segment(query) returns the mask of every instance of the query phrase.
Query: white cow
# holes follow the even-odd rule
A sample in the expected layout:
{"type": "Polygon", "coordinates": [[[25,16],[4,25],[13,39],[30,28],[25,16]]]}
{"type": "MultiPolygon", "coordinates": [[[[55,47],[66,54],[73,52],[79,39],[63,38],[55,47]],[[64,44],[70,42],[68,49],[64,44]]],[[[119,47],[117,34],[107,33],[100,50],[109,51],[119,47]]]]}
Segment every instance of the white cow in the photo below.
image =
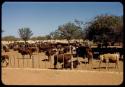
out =
{"type": "Polygon", "coordinates": [[[106,70],[107,68],[107,64],[109,68],[109,63],[111,62],[115,63],[115,69],[117,65],[118,70],[119,68],[119,62],[120,54],[119,53],[115,53],[111,54],[112,53],[108,53],[106,54],[102,54],[99,56],[100,60],[99,67],[99,69],[102,62],[106,62],[106,70]]]}

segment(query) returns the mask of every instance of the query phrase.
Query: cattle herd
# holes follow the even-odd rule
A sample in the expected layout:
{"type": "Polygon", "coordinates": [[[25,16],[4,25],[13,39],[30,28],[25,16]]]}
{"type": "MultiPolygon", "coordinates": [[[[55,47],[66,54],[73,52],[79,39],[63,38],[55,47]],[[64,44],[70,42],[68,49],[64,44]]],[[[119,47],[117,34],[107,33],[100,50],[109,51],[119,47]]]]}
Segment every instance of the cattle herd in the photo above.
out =
{"type": "MultiPolygon", "coordinates": [[[[29,56],[31,59],[34,52],[35,52],[39,53],[44,52],[45,54],[48,58],[47,60],[48,62],[51,61],[53,55],[54,61],[53,65],[54,69],[57,69],[57,63],[60,63],[62,66],[62,68],[77,68],[77,67],[80,63],[78,58],[76,57],[82,57],[83,59],[87,58],[88,62],[87,63],[92,65],[93,63],[93,59],[99,59],[99,67],[100,67],[102,62],[106,62],[106,64],[109,64],[110,62],[114,62],[118,68],[118,64],[120,59],[123,55],[123,49],[121,48],[97,48],[93,48],[89,46],[86,46],[82,44],[78,43],[69,43],[71,44],[63,43],[57,43],[43,42],[27,43],[19,42],[16,42],[5,45],[3,43],[2,45],[2,52],[9,52],[10,50],[17,51],[22,55],[22,57],[23,59],[25,55],[29,55],[29,56]],[[75,61],[74,59],[75,57],[75,61]]],[[[1,63],[5,62],[7,67],[9,64],[9,56],[4,54],[2,54],[1,59],[1,63]]],[[[107,69],[107,66],[106,67],[107,69]]]]}

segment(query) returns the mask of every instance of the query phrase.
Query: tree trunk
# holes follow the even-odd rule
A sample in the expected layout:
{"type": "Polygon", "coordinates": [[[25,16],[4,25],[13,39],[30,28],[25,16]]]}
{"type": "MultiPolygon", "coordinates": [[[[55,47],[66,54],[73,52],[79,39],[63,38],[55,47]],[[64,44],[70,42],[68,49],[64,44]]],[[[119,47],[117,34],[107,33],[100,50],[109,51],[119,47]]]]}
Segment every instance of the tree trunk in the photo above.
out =
{"type": "Polygon", "coordinates": [[[25,47],[26,49],[26,40],[24,40],[25,47]]]}
{"type": "Polygon", "coordinates": [[[68,40],[68,46],[70,46],[70,40],[68,40]]]}

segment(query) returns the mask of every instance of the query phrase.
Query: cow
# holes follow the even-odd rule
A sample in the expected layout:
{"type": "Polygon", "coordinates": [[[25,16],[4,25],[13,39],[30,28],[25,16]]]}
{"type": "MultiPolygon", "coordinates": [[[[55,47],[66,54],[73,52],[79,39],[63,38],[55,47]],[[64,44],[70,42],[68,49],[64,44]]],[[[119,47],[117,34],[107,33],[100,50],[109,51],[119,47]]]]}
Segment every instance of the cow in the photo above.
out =
{"type": "MultiPolygon", "coordinates": [[[[67,62],[63,64],[62,63],[62,68],[67,68],[65,69],[70,68],[71,68],[71,62],[67,62]]],[[[76,67],[80,64],[78,60],[74,60],[76,61],[73,61],[73,68],[78,68],[76,67]]]]}
{"type": "Polygon", "coordinates": [[[116,69],[116,65],[119,70],[119,66],[117,65],[119,65],[119,61],[120,55],[119,53],[111,53],[113,54],[109,53],[105,53],[107,54],[102,54],[98,57],[100,58],[99,67],[100,68],[102,62],[106,62],[106,68],[107,70],[107,65],[108,67],[110,62],[115,63],[115,67],[116,69]]]}
{"type": "Polygon", "coordinates": [[[91,48],[89,47],[86,48],[86,54],[87,52],[86,56],[88,59],[88,64],[92,64],[93,60],[93,53],[91,48]]]}
{"type": "Polygon", "coordinates": [[[6,66],[8,66],[9,62],[9,56],[7,55],[2,55],[1,57],[1,61],[2,63],[6,62],[6,66]]]}
{"type": "Polygon", "coordinates": [[[66,64],[70,59],[71,61],[71,54],[56,54],[58,55],[54,55],[54,68],[57,69],[56,64],[57,66],[57,62],[66,64]]]}
{"type": "Polygon", "coordinates": [[[3,45],[3,49],[5,52],[9,52],[9,48],[5,45],[3,45]]]}
{"type": "Polygon", "coordinates": [[[51,60],[51,56],[55,54],[57,51],[52,49],[47,49],[47,52],[46,50],[45,55],[49,58],[46,60],[50,61],[51,60]]]}
{"type": "Polygon", "coordinates": [[[93,52],[91,48],[90,47],[82,46],[78,46],[80,47],[76,48],[76,55],[83,58],[88,58],[88,64],[91,63],[92,65],[93,53],[93,52]]]}
{"type": "Polygon", "coordinates": [[[27,48],[19,48],[18,52],[22,54],[20,55],[22,55],[24,59],[24,55],[29,55],[31,60],[32,53],[33,53],[31,49],[27,48]]]}

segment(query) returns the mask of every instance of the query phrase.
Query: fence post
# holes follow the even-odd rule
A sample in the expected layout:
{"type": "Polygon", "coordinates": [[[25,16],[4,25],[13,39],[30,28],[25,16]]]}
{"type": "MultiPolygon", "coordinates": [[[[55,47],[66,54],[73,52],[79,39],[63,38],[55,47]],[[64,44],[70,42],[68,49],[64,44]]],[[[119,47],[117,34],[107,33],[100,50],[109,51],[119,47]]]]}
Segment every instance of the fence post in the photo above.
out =
{"type": "Polygon", "coordinates": [[[11,59],[12,61],[11,57],[10,55],[9,62],[10,68],[12,66],[11,59]]]}
{"type": "Polygon", "coordinates": [[[39,52],[38,55],[38,66],[40,69],[40,61],[39,52]]]}
{"type": "Polygon", "coordinates": [[[71,47],[71,46],[70,44],[70,48],[71,60],[71,69],[73,69],[73,55],[71,47]]]}
{"type": "Polygon", "coordinates": [[[65,63],[64,58],[64,53],[63,55],[63,70],[64,68],[65,63]]]}
{"type": "Polygon", "coordinates": [[[28,58],[26,59],[27,61],[26,60],[27,63],[27,68],[28,66],[28,58]]]}
{"type": "Polygon", "coordinates": [[[24,55],[23,57],[23,69],[24,67],[24,55]]]}
{"type": "Polygon", "coordinates": [[[15,66],[15,58],[13,54],[14,62],[14,68],[15,66]]]}
{"type": "Polygon", "coordinates": [[[32,68],[34,68],[34,58],[32,54],[32,68]]]}
{"type": "Polygon", "coordinates": [[[71,69],[73,69],[73,57],[71,53],[71,69]]]}
{"type": "Polygon", "coordinates": [[[18,57],[18,62],[17,60],[18,64],[18,69],[19,67],[19,53],[17,59],[18,57]]]}

